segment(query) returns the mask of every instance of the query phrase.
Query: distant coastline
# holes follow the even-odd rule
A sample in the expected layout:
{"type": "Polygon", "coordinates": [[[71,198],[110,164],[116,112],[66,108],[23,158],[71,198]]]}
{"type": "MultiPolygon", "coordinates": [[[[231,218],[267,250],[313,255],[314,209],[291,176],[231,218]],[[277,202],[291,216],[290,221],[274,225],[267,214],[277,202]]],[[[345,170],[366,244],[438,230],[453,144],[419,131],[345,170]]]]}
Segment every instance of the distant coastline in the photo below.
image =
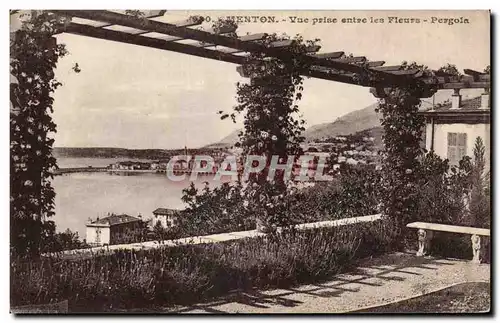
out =
{"type": "MultiPolygon", "coordinates": [[[[118,158],[126,158],[132,160],[154,160],[169,159],[173,156],[183,154],[186,149],[174,149],[170,150],[164,149],[131,149],[123,148],[101,147],[54,147],[53,153],[56,158],[111,158],[109,159],[118,158]]],[[[187,148],[190,154],[204,154],[222,150],[221,148],[187,148]]]]}

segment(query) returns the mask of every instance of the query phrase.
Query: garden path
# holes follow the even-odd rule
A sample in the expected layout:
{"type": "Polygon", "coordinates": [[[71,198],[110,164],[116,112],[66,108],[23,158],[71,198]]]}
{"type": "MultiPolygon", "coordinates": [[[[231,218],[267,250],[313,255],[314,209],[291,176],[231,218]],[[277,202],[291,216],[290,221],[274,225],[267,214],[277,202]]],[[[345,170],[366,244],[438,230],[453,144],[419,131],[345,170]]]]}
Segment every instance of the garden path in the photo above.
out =
{"type": "Polygon", "coordinates": [[[236,293],[215,301],[191,306],[165,309],[169,312],[186,313],[341,313],[393,302],[439,290],[455,284],[469,282],[490,281],[490,264],[474,264],[467,260],[447,259],[439,259],[428,257],[417,257],[413,254],[407,253],[394,253],[371,259],[366,259],[360,262],[355,270],[349,273],[339,275],[330,281],[290,288],[236,293]]]}

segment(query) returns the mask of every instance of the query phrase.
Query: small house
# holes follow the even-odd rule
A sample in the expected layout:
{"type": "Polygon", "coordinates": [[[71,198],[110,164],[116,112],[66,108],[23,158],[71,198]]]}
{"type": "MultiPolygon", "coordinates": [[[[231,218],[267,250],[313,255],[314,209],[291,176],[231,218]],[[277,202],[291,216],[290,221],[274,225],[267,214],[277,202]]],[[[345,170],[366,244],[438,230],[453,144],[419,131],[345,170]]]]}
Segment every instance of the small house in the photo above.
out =
{"type": "Polygon", "coordinates": [[[95,221],[89,220],[86,225],[86,239],[87,243],[97,246],[125,243],[139,242],[142,234],[144,225],[142,219],[123,214],[119,215],[113,214],[100,219],[98,217],[95,221]]]}
{"type": "Polygon", "coordinates": [[[164,208],[157,208],[157,209],[153,211],[153,218],[151,224],[153,228],[158,222],[165,228],[176,226],[177,224],[178,217],[181,212],[180,210],[164,208]]]}

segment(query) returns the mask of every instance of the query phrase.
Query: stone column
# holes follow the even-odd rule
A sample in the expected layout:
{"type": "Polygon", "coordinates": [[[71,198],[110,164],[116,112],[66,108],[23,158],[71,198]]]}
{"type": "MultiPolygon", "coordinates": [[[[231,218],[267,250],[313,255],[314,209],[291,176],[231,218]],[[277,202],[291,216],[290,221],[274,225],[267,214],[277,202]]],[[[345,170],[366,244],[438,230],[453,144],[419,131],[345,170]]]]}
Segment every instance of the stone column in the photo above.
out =
{"type": "Polygon", "coordinates": [[[419,248],[416,255],[419,256],[424,256],[429,254],[430,252],[430,244],[432,237],[432,231],[428,230],[420,229],[418,231],[418,244],[419,248]]]}

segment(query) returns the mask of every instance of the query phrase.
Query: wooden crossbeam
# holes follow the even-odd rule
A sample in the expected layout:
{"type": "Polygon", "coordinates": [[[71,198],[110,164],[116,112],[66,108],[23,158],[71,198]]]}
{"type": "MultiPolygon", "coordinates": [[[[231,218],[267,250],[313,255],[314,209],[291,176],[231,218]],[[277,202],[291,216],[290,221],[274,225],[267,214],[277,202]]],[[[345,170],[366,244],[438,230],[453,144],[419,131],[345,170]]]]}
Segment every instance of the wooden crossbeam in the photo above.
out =
{"type": "MultiPolygon", "coordinates": [[[[235,32],[237,28],[236,26],[224,26],[219,30],[218,29],[217,34],[227,34],[235,32]]],[[[183,40],[186,38],[178,37],[167,36],[167,37],[156,38],[161,39],[167,41],[176,41],[183,40]]],[[[207,44],[200,44],[200,42],[196,42],[191,44],[190,45],[202,47],[208,47],[215,46],[215,44],[205,43],[207,44]]],[[[146,34],[152,32],[150,31],[145,31],[138,33],[134,33],[135,35],[146,34]]],[[[215,33],[215,30],[212,28],[210,28],[206,31],[210,33],[215,33]]]]}
{"type": "Polygon", "coordinates": [[[288,47],[292,45],[293,44],[293,40],[279,40],[281,41],[276,41],[271,43],[270,46],[271,48],[275,48],[288,47]]]}
{"type": "Polygon", "coordinates": [[[359,81],[346,74],[333,74],[327,73],[323,71],[311,69],[310,69],[303,74],[306,76],[312,77],[316,78],[330,81],[334,81],[348,84],[359,85],[359,81]]]}
{"type": "Polygon", "coordinates": [[[475,88],[489,88],[490,86],[490,82],[472,82],[468,83],[458,82],[454,82],[452,83],[447,83],[439,84],[438,87],[440,89],[456,89],[475,88]]]}
{"type": "Polygon", "coordinates": [[[401,68],[400,64],[395,66],[383,66],[371,68],[374,70],[383,71],[391,71],[400,70],[401,68]]]}
{"type": "Polygon", "coordinates": [[[321,66],[311,66],[310,69],[315,71],[319,71],[331,74],[341,75],[351,77],[355,77],[356,75],[355,73],[340,71],[333,70],[329,68],[321,66]]]}
{"type": "Polygon", "coordinates": [[[318,58],[325,59],[334,59],[341,58],[344,54],[344,52],[340,51],[338,52],[321,53],[317,53],[314,55],[313,56],[318,58]]]}
{"type": "MultiPolygon", "coordinates": [[[[160,39],[145,37],[137,35],[133,35],[122,32],[88,26],[82,24],[70,23],[66,28],[65,32],[78,35],[136,45],[187,54],[194,56],[232,63],[240,65],[245,63],[245,57],[225,53],[221,51],[212,50],[183,44],[174,42],[166,42],[160,39]]],[[[356,81],[348,77],[317,71],[310,72],[305,70],[304,75],[327,80],[359,85],[356,81]]]]}
{"type": "MultiPolygon", "coordinates": [[[[286,60],[290,55],[284,43],[269,48],[253,40],[245,41],[241,39],[212,34],[207,32],[173,25],[150,20],[139,19],[129,16],[106,11],[82,11],[62,10],[64,14],[89,20],[100,21],[137,29],[145,33],[154,32],[167,35],[167,39],[160,39],[135,35],[121,31],[117,31],[73,23],[69,25],[66,32],[96,38],[166,50],[242,65],[245,61],[245,57],[222,51],[207,49],[174,42],[180,39],[190,39],[217,44],[224,47],[228,47],[239,52],[261,52],[270,57],[275,57],[286,60]]],[[[384,62],[366,62],[366,58],[350,58],[354,61],[363,61],[367,64],[363,66],[351,64],[340,59],[344,53],[328,53],[303,55],[305,63],[322,68],[313,68],[301,74],[322,79],[364,86],[384,86],[388,87],[396,85],[411,84],[415,82],[422,82],[428,86],[435,86],[441,89],[484,88],[490,88],[490,75],[471,70],[470,75],[455,79],[448,77],[429,78],[421,79],[423,73],[416,69],[412,70],[402,70],[402,66],[382,66],[384,62]],[[368,79],[358,77],[369,67],[374,78],[368,79]],[[421,78],[416,81],[413,77],[421,78]]],[[[313,46],[311,50],[320,49],[313,46]]]]}
{"type": "Polygon", "coordinates": [[[375,67],[379,67],[385,64],[385,61],[370,61],[368,62],[367,63],[368,67],[372,67],[371,68],[375,67]]]}
{"type": "Polygon", "coordinates": [[[360,57],[345,57],[337,59],[332,60],[335,61],[349,63],[362,63],[367,61],[366,57],[362,56],[358,56],[360,57]]]}
{"type": "MultiPolygon", "coordinates": [[[[185,20],[180,21],[176,22],[173,22],[171,23],[179,27],[188,27],[200,25],[204,20],[204,18],[200,16],[192,16],[185,20]]],[[[140,31],[142,32],[134,33],[134,35],[139,35],[151,33],[150,31],[140,31]]]]}
{"type": "Polygon", "coordinates": [[[407,70],[390,70],[387,72],[396,75],[415,75],[421,71],[418,69],[409,69],[407,70]]]}
{"type": "Polygon", "coordinates": [[[481,81],[485,82],[490,81],[490,75],[486,73],[482,72],[480,72],[470,69],[464,69],[464,73],[468,75],[472,76],[475,81],[481,81]]]}
{"type": "MultiPolygon", "coordinates": [[[[125,15],[113,12],[100,10],[59,10],[59,12],[70,16],[93,20],[104,21],[110,23],[150,31],[178,37],[187,38],[203,42],[213,43],[222,46],[252,52],[261,52],[271,57],[277,57],[283,59],[291,57],[289,52],[280,48],[267,48],[266,46],[252,42],[242,42],[237,39],[209,33],[198,30],[178,27],[167,23],[150,20],[139,19],[125,15]]],[[[339,62],[323,59],[308,55],[302,57],[303,62],[313,65],[324,66],[356,73],[365,73],[364,67],[343,62],[339,62]]],[[[377,77],[380,84],[398,84],[398,85],[415,83],[415,80],[405,75],[395,75],[381,71],[372,70],[373,76],[377,77]]]]}
{"type": "Polygon", "coordinates": [[[474,76],[479,75],[486,75],[486,73],[477,71],[476,70],[468,69],[464,69],[464,73],[468,75],[474,76]]]}
{"type": "Polygon", "coordinates": [[[244,64],[244,58],[242,57],[221,52],[174,42],[169,42],[159,39],[129,34],[122,32],[100,28],[97,28],[82,24],[70,23],[66,28],[65,32],[73,34],[114,41],[131,44],[177,52],[190,55],[238,64],[244,64]]]}
{"type": "Polygon", "coordinates": [[[269,35],[266,33],[258,33],[254,34],[250,34],[241,36],[238,37],[240,41],[246,42],[247,41],[256,41],[261,40],[267,37],[269,35]]]}
{"type": "MultiPolygon", "coordinates": [[[[293,42],[292,40],[283,40],[279,41],[271,42],[270,47],[274,48],[287,47],[291,46],[293,42]]],[[[227,50],[223,50],[223,52],[231,54],[237,53],[244,52],[244,50],[238,49],[231,49],[227,50]]],[[[262,38],[264,38],[263,36],[262,38]]]]}

